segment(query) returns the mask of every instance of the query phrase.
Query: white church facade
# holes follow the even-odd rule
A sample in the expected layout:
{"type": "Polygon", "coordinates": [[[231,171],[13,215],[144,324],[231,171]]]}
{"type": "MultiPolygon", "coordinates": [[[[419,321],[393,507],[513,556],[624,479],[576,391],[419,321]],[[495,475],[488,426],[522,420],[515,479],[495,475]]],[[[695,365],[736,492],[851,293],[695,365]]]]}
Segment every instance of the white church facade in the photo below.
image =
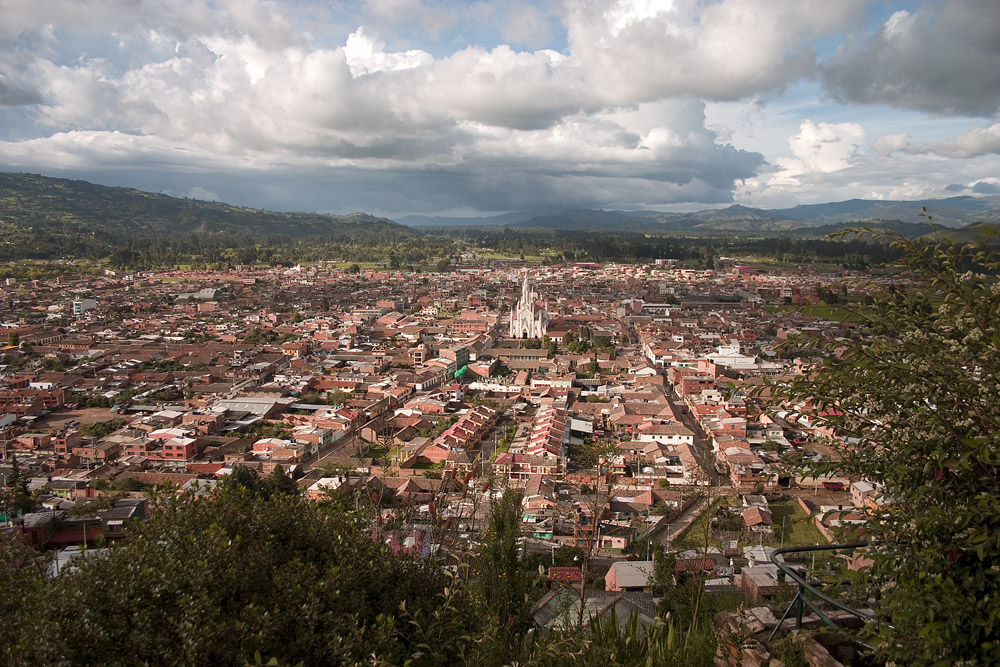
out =
{"type": "Polygon", "coordinates": [[[546,334],[549,323],[549,317],[546,304],[530,287],[527,271],[525,271],[523,280],[521,297],[510,312],[510,336],[517,339],[540,338],[546,334]]]}

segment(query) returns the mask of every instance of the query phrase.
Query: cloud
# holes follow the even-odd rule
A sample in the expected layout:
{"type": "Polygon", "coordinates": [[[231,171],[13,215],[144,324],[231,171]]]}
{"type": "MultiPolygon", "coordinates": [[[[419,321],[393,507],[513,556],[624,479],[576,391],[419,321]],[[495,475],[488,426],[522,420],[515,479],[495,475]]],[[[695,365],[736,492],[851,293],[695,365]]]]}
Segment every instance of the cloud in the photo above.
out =
{"type": "Polygon", "coordinates": [[[956,136],[937,142],[912,142],[908,134],[884,135],[875,140],[874,148],[881,155],[888,157],[895,153],[904,153],[912,155],[935,155],[948,158],[968,159],[991,154],[1000,154],[1000,122],[985,128],[975,129],[963,135],[956,136]]]}
{"type": "Polygon", "coordinates": [[[794,159],[784,161],[783,165],[787,171],[802,173],[813,172],[828,173],[841,170],[859,162],[863,157],[864,128],[854,123],[833,124],[824,122],[816,123],[808,119],[801,123],[799,132],[788,140],[794,159]]]}
{"type": "Polygon", "coordinates": [[[874,33],[855,35],[839,47],[836,54],[820,64],[821,77],[827,90],[842,103],[881,104],[942,114],[994,115],[1000,106],[1000,4],[992,0],[950,0],[946,2],[925,2],[915,12],[897,11],[874,33]]]}
{"type": "Polygon", "coordinates": [[[222,201],[221,197],[217,194],[199,186],[196,186],[191,188],[186,196],[189,198],[205,201],[222,201]]]}
{"type": "Polygon", "coordinates": [[[429,65],[433,62],[433,56],[422,50],[410,50],[400,53],[384,53],[385,42],[371,35],[364,27],[359,27],[357,31],[353,33],[348,37],[344,50],[347,63],[355,77],[370,73],[388,71],[399,71],[429,65]]]}
{"type": "Polygon", "coordinates": [[[986,195],[1000,195],[1000,178],[994,177],[989,177],[965,183],[952,183],[943,188],[949,193],[955,194],[968,193],[986,195]]]}
{"type": "Polygon", "coordinates": [[[526,2],[511,2],[506,9],[507,14],[506,19],[501,27],[501,37],[512,45],[538,49],[544,46],[550,38],[550,27],[548,15],[526,2]]]}
{"type": "Polygon", "coordinates": [[[587,86],[610,104],[655,100],[670,95],[692,95],[711,100],[733,100],[761,93],[779,91],[792,80],[812,73],[816,57],[812,47],[816,38],[852,26],[863,14],[863,2],[852,0],[842,2],[725,0],[703,6],[692,1],[620,0],[613,3],[570,3],[565,18],[572,55],[583,69],[587,86]]]}
{"type": "Polygon", "coordinates": [[[841,176],[850,173],[868,162],[863,148],[865,132],[860,125],[853,123],[825,123],[806,119],[801,122],[797,132],[787,140],[791,155],[779,156],[758,174],[739,180],[735,197],[738,201],[773,206],[789,206],[800,202],[800,197],[812,202],[818,196],[822,200],[846,178],[856,187],[855,176],[841,176]],[[830,184],[820,196],[818,186],[824,183],[830,184]]]}
{"type": "MultiPolygon", "coordinates": [[[[325,196],[337,195],[337,201],[303,196],[288,205],[300,208],[312,200],[315,208],[396,211],[435,211],[466,207],[481,210],[558,206],[656,206],[685,201],[729,202],[734,181],[752,176],[763,161],[763,156],[715,143],[715,134],[704,128],[703,103],[673,101],[640,106],[631,111],[581,114],[562,120],[554,127],[529,131],[464,122],[458,123],[446,140],[431,132],[428,142],[440,141],[438,163],[428,160],[428,147],[417,138],[411,146],[413,160],[396,138],[386,144],[384,156],[375,158],[376,146],[313,146],[309,153],[290,149],[259,154],[246,151],[236,159],[174,137],[171,141],[148,135],[106,131],[73,131],[21,142],[0,142],[0,162],[31,169],[41,154],[50,169],[115,171],[119,177],[148,167],[165,168],[190,177],[170,187],[173,192],[188,192],[196,185],[229,202],[254,204],[254,199],[230,199],[234,187],[204,182],[205,175],[215,172],[235,174],[242,183],[270,178],[277,182],[308,168],[313,176],[329,179],[323,189],[325,196]]],[[[259,198],[266,190],[239,193],[259,198]]]]}
{"type": "MultiPolygon", "coordinates": [[[[5,8],[0,40],[0,163],[20,168],[101,174],[111,180],[152,178],[157,169],[173,193],[205,192],[248,205],[336,210],[427,211],[458,209],[491,210],[552,205],[638,207],[687,202],[720,203],[732,200],[733,190],[775,197],[824,196],[826,186],[846,191],[870,176],[880,192],[926,151],[968,156],[972,164],[948,177],[934,173],[933,187],[975,182],[994,153],[992,127],[953,143],[919,144],[905,134],[880,136],[869,155],[861,123],[802,121],[810,113],[769,106],[786,87],[816,75],[817,45],[857,27],[866,17],[862,0],[672,0],[584,0],[573,2],[450,3],[443,0],[375,0],[337,5],[240,0],[95,0],[83,6],[76,0],[0,0],[5,8]],[[740,106],[739,114],[706,128],[705,100],[740,106]],[[770,165],[761,152],[765,141],[745,142],[750,127],[768,141],[778,137],[770,165]]],[[[919,12],[899,16],[886,33],[905,31],[919,12]]]]}
{"type": "Polygon", "coordinates": [[[1000,194],[1000,179],[993,178],[995,179],[983,180],[976,183],[971,188],[973,192],[977,194],[992,195],[1000,194]]]}
{"type": "Polygon", "coordinates": [[[17,106],[35,104],[42,101],[41,95],[31,87],[8,76],[0,71],[0,107],[5,106],[17,106]]]}
{"type": "Polygon", "coordinates": [[[734,196],[737,201],[762,206],[781,206],[856,198],[906,200],[953,196],[957,194],[988,194],[991,184],[1000,180],[982,175],[1000,173],[1000,154],[984,154],[962,160],[944,158],[921,151],[900,149],[912,145],[908,134],[884,135],[875,140],[872,153],[865,150],[866,131],[859,124],[817,122],[806,120],[789,140],[790,155],[775,157],[772,167],[762,167],[757,175],[738,181],[734,196]]]}

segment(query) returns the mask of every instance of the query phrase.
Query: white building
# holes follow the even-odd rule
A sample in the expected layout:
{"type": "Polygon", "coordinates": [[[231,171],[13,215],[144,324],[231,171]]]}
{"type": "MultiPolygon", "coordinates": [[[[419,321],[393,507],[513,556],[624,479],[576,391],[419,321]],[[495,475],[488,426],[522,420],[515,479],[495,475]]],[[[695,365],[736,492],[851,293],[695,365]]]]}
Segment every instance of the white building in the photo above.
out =
{"type": "Polygon", "coordinates": [[[540,338],[546,334],[549,322],[547,307],[544,301],[540,299],[538,294],[531,290],[528,280],[527,270],[525,271],[521,297],[512,310],[510,316],[510,336],[519,339],[540,338]]]}
{"type": "Polygon", "coordinates": [[[73,315],[78,317],[83,315],[86,311],[98,309],[96,300],[88,298],[84,298],[82,299],[77,299],[72,302],[73,315]]]}

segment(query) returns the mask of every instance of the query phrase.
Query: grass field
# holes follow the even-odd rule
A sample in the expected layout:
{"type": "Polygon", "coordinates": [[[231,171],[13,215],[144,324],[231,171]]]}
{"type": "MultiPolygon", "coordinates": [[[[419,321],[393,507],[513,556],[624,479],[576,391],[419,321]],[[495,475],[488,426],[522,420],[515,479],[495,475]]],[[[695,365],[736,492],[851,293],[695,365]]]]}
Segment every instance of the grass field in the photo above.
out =
{"type": "MultiPolygon", "coordinates": [[[[772,546],[811,546],[817,544],[827,544],[827,540],[812,523],[810,518],[794,500],[782,500],[769,503],[772,514],[774,532],[764,536],[763,543],[772,546]]],[[[705,546],[705,517],[714,515],[715,511],[724,504],[734,507],[741,505],[738,497],[726,497],[715,500],[711,506],[689,524],[673,541],[673,546],[678,549],[690,549],[705,546]]],[[[760,535],[746,531],[739,536],[740,546],[760,543],[760,535]]],[[[721,547],[721,538],[713,531],[708,542],[710,546],[721,547]]],[[[825,560],[831,556],[823,554],[816,559],[825,560]]]]}
{"type": "Polygon", "coordinates": [[[782,544],[786,546],[809,546],[817,544],[825,544],[829,543],[812,522],[810,518],[794,499],[770,502],[774,532],[770,541],[773,546],[778,546],[782,544]]]}
{"type": "Polygon", "coordinates": [[[794,312],[811,315],[823,320],[846,322],[858,322],[861,318],[856,314],[844,307],[825,304],[817,304],[813,305],[786,305],[776,306],[775,309],[779,311],[794,312]]]}

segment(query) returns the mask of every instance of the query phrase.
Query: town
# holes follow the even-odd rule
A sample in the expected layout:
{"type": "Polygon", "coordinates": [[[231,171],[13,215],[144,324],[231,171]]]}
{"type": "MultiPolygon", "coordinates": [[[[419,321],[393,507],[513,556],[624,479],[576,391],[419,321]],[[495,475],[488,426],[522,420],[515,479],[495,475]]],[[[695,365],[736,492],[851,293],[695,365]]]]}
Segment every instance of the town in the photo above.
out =
{"type": "Polygon", "coordinates": [[[876,280],[855,272],[765,268],[719,259],[712,270],[685,268],[668,259],[649,265],[580,264],[528,267],[517,261],[424,274],[326,264],[226,271],[169,271],[5,282],[2,301],[3,375],[0,384],[0,454],[3,474],[26,476],[34,512],[4,507],[5,527],[21,529],[34,547],[73,554],[120,537],[128,523],[145,519],[150,488],[206,491],[241,465],[259,476],[286,475],[311,499],[339,493],[377,494],[380,515],[396,522],[391,538],[400,549],[425,557],[469,547],[478,538],[489,496],[508,488],[523,489],[523,551],[543,555],[555,576],[615,591],[648,590],[653,544],[675,552],[678,568],[710,574],[712,586],[766,598],[782,586],[769,554],[777,547],[832,541],[834,527],[864,514],[839,511],[877,501],[873,485],[840,477],[802,478],[795,464],[832,455],[804,404],[762,410],[769,383],[799,372],[798,361],[781,352],[780,343],[794,336],[851,337],[854,324],[800,313],[834,285],[846,299],[862,300],[876,280]],[[581,554],[592,569],[583,575],[581,554]]]}

